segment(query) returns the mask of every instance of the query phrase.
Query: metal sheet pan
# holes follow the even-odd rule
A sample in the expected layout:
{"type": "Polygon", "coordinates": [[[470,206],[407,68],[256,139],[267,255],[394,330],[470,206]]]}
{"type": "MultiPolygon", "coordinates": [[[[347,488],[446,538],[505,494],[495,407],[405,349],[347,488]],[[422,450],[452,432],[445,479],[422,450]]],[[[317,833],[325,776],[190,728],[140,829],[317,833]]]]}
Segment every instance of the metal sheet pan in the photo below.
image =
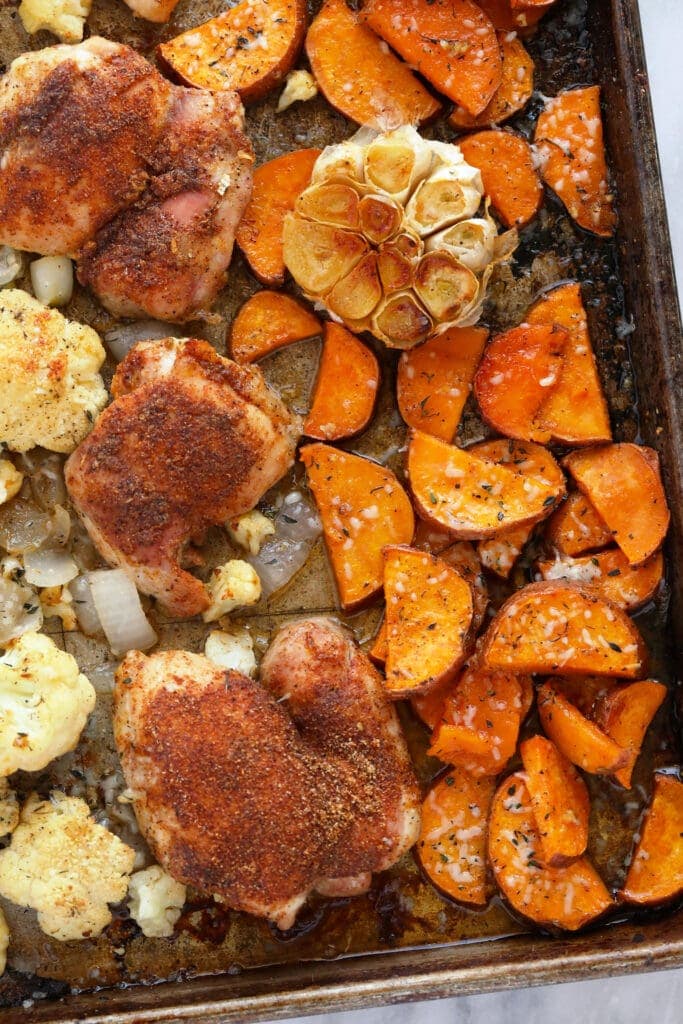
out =
{"type": "MultiPolygon", "coordinates": [[[[641,916],[587,931],[579,936],[555,938],[528,931],[495,903],[485,915],[463,912],[431,896],[412,864],[379,881],[367,899],[313,909],[294,935],[280,936],[240,915],[218,915],[197,900],[179,942],[143,942],[121,915],[100,942],[53,944],[37,931],[30,912],[12,912],[14,966],[32,969],[32,977],[11,971],[0,985],[4,1021],[63,1021],[252,1020],[635,971],[683,965],[683,911],[641,916]]],[[[536,291],[560,278],[576,276],[584,282],[590,322],[618,439],[641,439],[659,450],[674,519],[668,544],[669,588],[664,598],[638,622],[654,644],[657,670],[675,684],[683,650],[683,357],[681,329],[636,0],[562,0],[529,45],[538,60],[538,89],[551,95],[564,86],[597,81],[604,87],[608,149],[617,187],[620,227],[615,245],[595,241],[575,229],[552,198],[539,222],[525,233],[514,277],[499,275],[485,319],[495,328],[516,321],[536,291]]],[[[261,160],[302,145],[323,145],[349,135],[349,125],[319,100],[277,118],[272,99],[249,109],[248,126],[261,160]]],[[[183,0],[171,25],[159,30],[134,21],[116,0],[97,0],[90,29],[150,51],[156,42],[217,12],[221,0],[183,0]]],[[[334,608],[334,594],[320,549],[293,586],[250,620],[262,641],[279,622],[308,608],[334,608]]],[[[73,779],[73,769],[86,766],[100,776],[117,769],[107,738],[107,696],[76,761],[66,758],[38,783],[43,787],[73,779]]],[[[315,344],[272,357],[265,369],[269,378],[295,404],[305,404],[316,357],[315,344]]],[[[353,448],[397,462],[401,431],[391,400],[392,367],[387,363],[379,418],[353,448]]],[[[612,878],[633,823],[623,802],[599,810],[595,858],[612,878]]],[[[221,307],[223,324],[196,330],[224,349],[227,324],[238,305],[256,286],[238,256],[221,307]]],[[[49,44],[47,35],[26,39],[13,9],[0,10],[0,47],[6,64],[25,48],[49,44]]],[[[107,672],[105,649],[72,633],[57,637],[89,670],[107,672]]],[[[158,621],[165,646],[199,646],[204,633],[196,624],[158,621]]],[[[69,312],[103,330],[109,321],[80,293],[69,312]]],[[[674,758],[678,738],[663,725],[664,751],[649,750],[647,768],[674,758]]],[[[362,640],[372,635],[379,615],[374,609],[351,622],[362,640]]],[[[468,412],[462,438],[480,437],[481,424],[468,412]]],[[[513,124],[528,132],[541,99],[513,124]]],[[[415,751],[421,742],[409,722],[415,751]]],[[[88,798],[97,807],[97,784],[88,798]]],[[[426,778],[430,766],[418,765],[426,778]]]]}

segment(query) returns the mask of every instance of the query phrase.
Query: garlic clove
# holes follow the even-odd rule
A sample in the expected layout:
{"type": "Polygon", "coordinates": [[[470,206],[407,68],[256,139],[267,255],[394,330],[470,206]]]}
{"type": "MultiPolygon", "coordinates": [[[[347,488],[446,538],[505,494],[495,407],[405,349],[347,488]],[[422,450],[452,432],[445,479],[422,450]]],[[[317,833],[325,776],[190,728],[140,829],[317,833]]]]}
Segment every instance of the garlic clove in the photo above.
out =
{"type": "Polygon", "coordinates": [[[368,246],[361,236],[338,228],[308,220],[295,213],[290,213],[285,218],[283,234],[283,250],[285,262],[297,283],[308,293],[318,296],[329,292],[339,280],[346,276],[368,251],[368,246]]]}
{"type": "Polygon", "coordinates": [[[461,315],[473,305],[479,293],[479,283],[475,274],[450,253],[441,250],[425,254],[420,261],[414,275],[414,288],[430,314],[438,321],[447,320],[451,323],[457,323],[461,315]]]}
{"type": "Polygon", "coordinates": [[[427,179],[420,183],[406,205],[406,223],[422,237],[426,236],[457,222],[475,215],[481,203],[483,193],[480,172],[463,161],[459,163],[442,164],[433,171],[427,179]]]}
{"type": "Polygon", "coordinates": [[[399,206],[388,197],[367,194],[362,198],[359,204],[360,230],[371,242],[377,246],[397,233],[401,225],[402,217],[402,211],[399,206]]]}
{"type": "Polygon", "coordinates": [[[403,126],[379,136],[367,147],[364,164],[366,181],[393,197],[400,203],[404,203],[415,185],[429,173],[433,161],[431,143],[421,137],[413,126],[403,126]]]}
{"type": "Polygon", "coordinates": [[[360,322],[369,317],[382,298],[382,287],[378,276],[377,255],[373,251],[360,260],[350,272],[338,282],[324,300],[331,312],[347,321],[360,322]]]}
{"type": "Polygon", "coordinates": [[[339,181],[327,182],[307,188],[299,197],[296,204],[296,210],[304,216],[317,222],[353,230],[360,228],[359,197],[357,191],[349,184],[339,181]]]}
{"type": "Polygon", "coordinates": [[[375,313],[372,320],[372,329],[374,334],[386,343],[389,348],[410,349],[426,339],[433,330],[433,320],[411,291],[403,291],[392,295],[385,299],[375,313]]]}
{"type": "Polygon", "coordinates": [[[474,272],[482,272],[489,263],[493,260],[496,246],[497,233],[495,225],[491,219],[479,218],[472,218],[460,222],[430,236],[425,241],[426,251],[444,250],[452,254],[464,265],[474,272]]]}

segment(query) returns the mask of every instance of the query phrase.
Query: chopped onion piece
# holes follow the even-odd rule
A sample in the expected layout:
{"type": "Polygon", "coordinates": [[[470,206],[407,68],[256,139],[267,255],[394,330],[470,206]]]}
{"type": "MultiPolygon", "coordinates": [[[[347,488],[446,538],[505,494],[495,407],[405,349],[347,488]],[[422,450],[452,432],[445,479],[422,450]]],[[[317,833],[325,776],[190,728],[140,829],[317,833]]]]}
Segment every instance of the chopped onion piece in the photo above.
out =
{"type": "Polygon", "coordinates": [[[73,598],[74,609],[81,631],[87,636],[95,636],[102,633],[103,629],[96,609],[87,575],[79,575],[68,585],[73,598]]]}
{"type": "Polygon", "coordinates": [[[137,342],[141,341],[183,336],[178,326],[155,320],[146,320],[133,323],[120,325],[104,333],[104,339],[115,361],[120,362],[137,342]]]}
{"type": "Polygon", "coordinates": [[[37,300],[47,306],[59,306],[64,305],[70,301],[73,291],[73,264],[66,256],[45,256],[30,263],[30,274],[34,294],[37,300]]]}
{"type": "Polygon", "coordinates": [[[20,275],[23,269],[23,259],[22,255],[8,245],[2,245],[0,248],[0,287],[4,287],[13,281],[16,277],[20,275]]]}
{"type": "Polygon", "coordinates": [[[104,632],[114,654],[118,656],[132,650],[146,650],[155,644],[158,638],[146,617],[141,605],[139,595],[133,581],[120,569],[94,571],[87,575],[95,607],[104,632]]]}
{"type": "Polygon", "coordinates": [[[48,548],[40,548],[35,551],[25,553],[24,560],[25,579],[27,583],[40,587],[49,587],[62,586],[68,583],[78,575],[78,568],[74,560],[68,552],[62,549],[48,548]]]}
{"type": "Polygon", "coordinates": [[[279,590],[303,567],[309,556],[311,549],[321,532],[321,525],[316,511],[297,490],[286,496],[274,520],[275,534],[265,540],[258,554],[248,559],[259,575],[262,587],[262,595],[267,597],[279,590]]]}

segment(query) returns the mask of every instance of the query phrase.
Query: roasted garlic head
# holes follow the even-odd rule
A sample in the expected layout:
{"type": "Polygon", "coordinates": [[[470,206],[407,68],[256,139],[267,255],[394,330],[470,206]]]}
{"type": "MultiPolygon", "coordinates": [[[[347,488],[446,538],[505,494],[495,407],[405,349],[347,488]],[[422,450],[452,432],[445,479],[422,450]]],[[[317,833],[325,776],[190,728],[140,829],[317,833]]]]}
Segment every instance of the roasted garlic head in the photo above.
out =
{"type": "Polygon", "coordinates": [[[333,318],[342,321],[354,332],[369,331],[390,347],[407,349],[450,327],[471,325],[480,318],[488,280],[495,263],[511,257],[518,240],[514,231],[498,236],[496,225],[489,214],[479,170],[467,164],[456,145],[423,139],[415,128],[407,126],[379,134],[364,128],[348,141],[327,147],[316,160],[310,185],[300,195],[293,212],[286,217],[283,236],[285,264],[310,301],[321,302],[333,318]]]}

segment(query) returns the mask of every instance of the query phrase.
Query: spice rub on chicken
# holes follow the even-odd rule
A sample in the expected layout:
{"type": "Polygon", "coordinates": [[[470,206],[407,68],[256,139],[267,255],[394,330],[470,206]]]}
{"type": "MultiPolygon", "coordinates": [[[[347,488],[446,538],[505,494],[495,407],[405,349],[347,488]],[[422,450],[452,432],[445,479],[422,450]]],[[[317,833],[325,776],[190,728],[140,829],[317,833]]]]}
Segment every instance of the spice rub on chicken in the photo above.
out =
{"type": "Polygon", "coordinates": [[[206,341],[166,339],[139,343],[120,364],[112,382],[113,403],[101,414],[92,431],[66,462],[65,477],[71,500],[103,557],[128,572],[142,592],[155,596],[174,616],[192,616],[206,609],[210,602],[204,583],[182,568],[183,557],[194,558],[189,543],[199,543],[208,528],[250,510],[292,464],[301,424],[268,387],[258,369],[239,365],[218,355],[206,341]]]}
{"type": "Polygon", "coordinates": [[[0,81],[0,243],[46,255],[68,255],[77,259],[79,280],[93,289],[110,312],[122,316],[148,315],[181,323],[209,309],[225,279],[232,252],[235,231],[251,192],[253,152],[243,130],[243,110],[236,92],[212,92],[173,85],[132,48],[94,36],[82,44],[51,47],[19,56],[0,81]]]}
{"type": "Polygon", "coordinates": [[[395,710],[384,695],[379,674],[345,631],[332,620],[320,618],[290,623],[279,632],[261,664],[261,683],[188,652],[128,653],[117,673],[115,692],[115,737],[140,827],[156,858],[175,878],[235,908],[270,919],[283,929],[291,927],[301,906],[314,889],[325,895],[353,895],[368,890],[372,873],[392,866],[417,840],[421,800],[395,710]]]}

